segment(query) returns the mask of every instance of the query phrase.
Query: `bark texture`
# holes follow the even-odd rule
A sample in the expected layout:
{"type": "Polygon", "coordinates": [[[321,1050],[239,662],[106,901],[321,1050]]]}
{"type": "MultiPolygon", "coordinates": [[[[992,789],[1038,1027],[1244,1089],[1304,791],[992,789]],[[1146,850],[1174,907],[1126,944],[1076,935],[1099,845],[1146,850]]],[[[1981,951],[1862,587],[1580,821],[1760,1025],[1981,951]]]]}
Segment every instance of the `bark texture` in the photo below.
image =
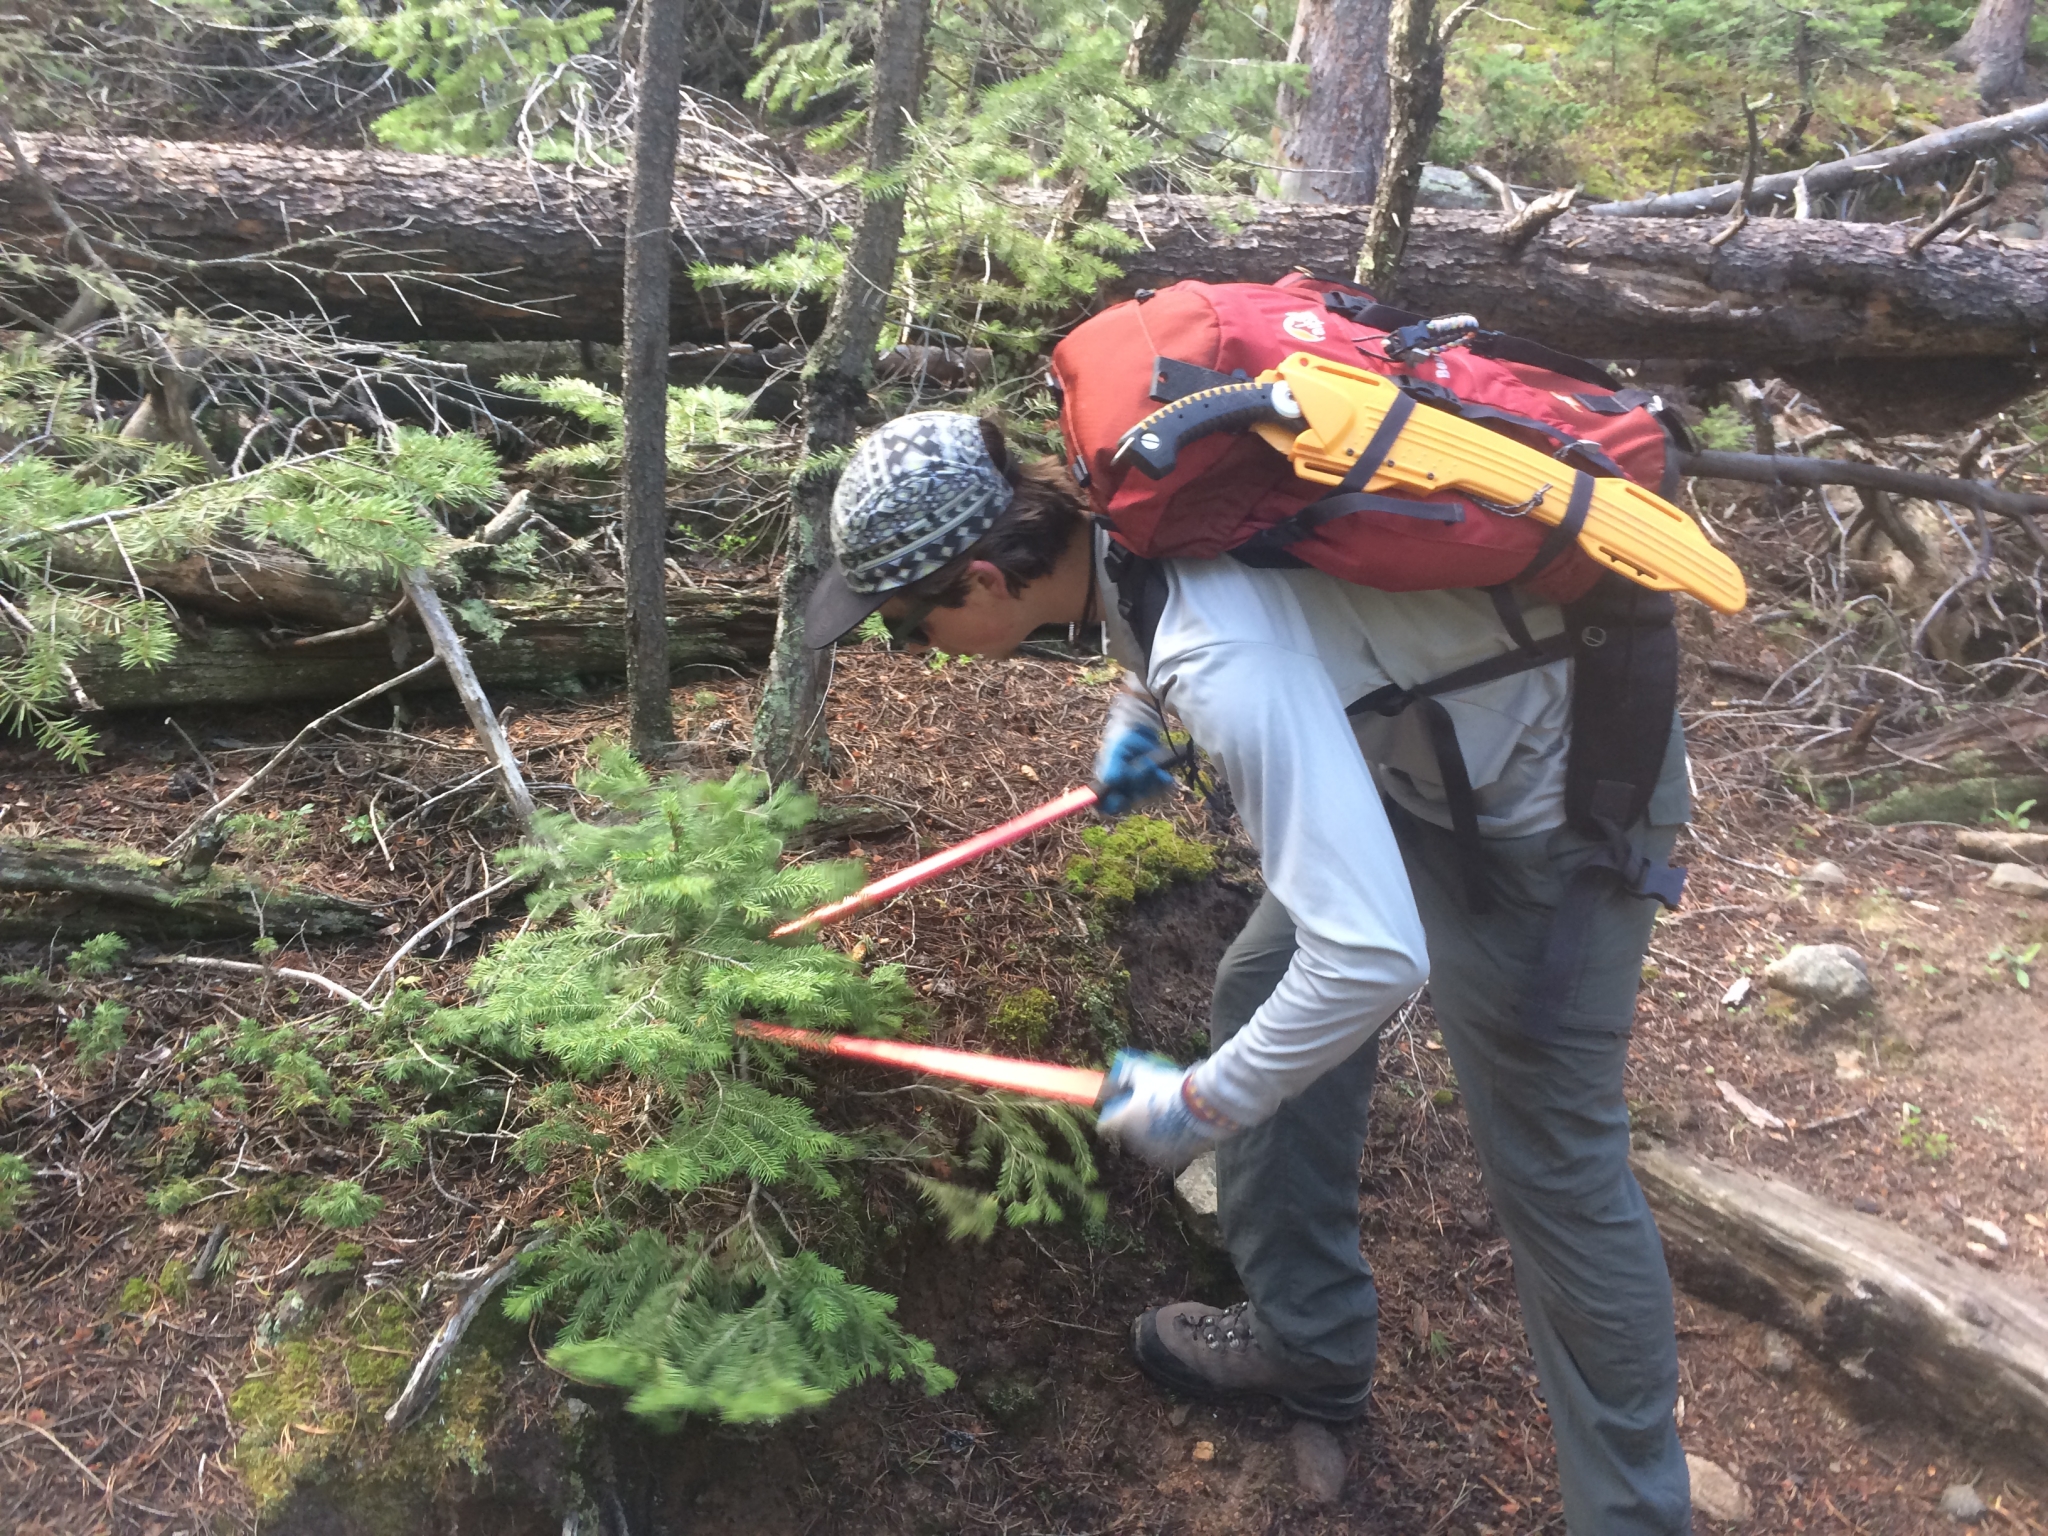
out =
{"type": "Polygon", "coordinates": [[[1881,1220],[1849,1211],[1790,1186],[1673,1149],[1655,1146],[1636,1152],[1632,1165],[1659,1222],[1675,1279],[1695,1295],[1779,1327],[1841,1373],[1843,1384],[1877,1408],[1940,1419],[1952,1427],[1998,1441],[2039,1464],[2048,1461],[2048,1300],[1980,1271],[1881,1220]]]}
{"type": "MultiPolygon", "coordinates": [[[[1377,186],[1383,160],[1392,96],[1386,66],[1391,0],[1302,0],[1289,61],[1308,63],[1307,97],[1289,96],[1283,113],[1280,191],[1286,201],[1346,205],[1370,203],[1377,186]]],[[[1350,271],[1352,261],[1331,270],[1350,271]]]]}
{"type": "MultiPolygon", "coordinates": [[[[1760,219],[1715,250],[1709,224],[1565,215],[1518,252],[1503,247],[1493,214],[1418,210],[1392,299],[1432,314],[1468,310],[1570,351],[1611,358],[1741,358],[1753,370],[1864,359],[2021,359],[2048,329],[2048,250],[1937,242],[1909,258],[1898,228],[1760,219]]],[[[32,146],[76,216],[129,220],[140,235],[206,255],[249,257],[286,237],[306,239],[326,228],[406,227],[382,237],[443,274],[432,286],[342,275],[368,257],[337,257],[340,271],[314,294],[365,337],[617,338],[623,259],[623,179],[579,175],[575,182],[507,162],[371,153],[42,138],[32,146]],[[493,285],[496,300],[462,290],[455,277],[493,285]]],[[[1271,281],[1297,266],[1332,274],[1351,271],[1364,238],[1364,209],[1150,196],[1112,205],[1107,217],[1133,239],[1112,296],[1182,280],[1271,281]]],[[[814,183],[753,185],[686,177],[676,187],[679,239],[711,260],[757,261],[852,210],[814,183]]],[[[308,297],[299,282],[250,262],[187,279],[193,295],[303,311],[308,297]]],[[[56,246],[41,209],[0,171],[0,233],[49,254],[56,246]]],[[[674,340],[727,340],[720,301],[677,283],[669,312],[674,340]]],[[[1909,393],[1918,371],[1892,376],[1909,393]]]]}
{"type": "Polygon", "coordinates": [[[1969,29],[1950,51],[1948,57],[1975,69],[1975,85],[1981,99],[1988,104],[2000,104],[2021,94],[2025,86],[2024,57],[2035,0],[1980,0],[1969,29]]]}
{"type": "Polygon", "coordinates": [[[622,461],[623,479],[622,533],[627,609],[629,736],[634,751],[644,757],[658,755],[675,736],[667,651],[663,629],[667,522],[667,406],[671,256],[670,203],[674,186],[686,14],[685,0],[647,0],[643,18],[625,273],[622,461]]]}
{"type": "MultiPolygon", "coordinates": [[[[856,413],[866,403],[877,348],[896,271],[905,217],[905,193],[896,178],[907,152],[906,126],[914,122],[923,79],[930,0],[892,0],[883,13],[876,51],[866,164],[869,181],[897,188],[866,196],[825,328],[808,357],[804,372],[801,454],[811,464],[850,446],[856,434],[856,413]]],[[[755,721],[755,757],[774,782],[801,781],[821,723],[832,652],[805,644],[803,608],[832,555],[828,518],[838,475],[811,471],[796,480],[789,554],[782,573],[779,615],[770,668],[755,721]]]]}
{"type": "Polygon", "coordinates": [[[267,885],[215,867],[195,882],[180,881],[175,861],[151,858],[136,851],[64,840],[0,837],[0,936],[45,938],[56,932],[81,935],[109,930],[153,942],[250,936],[265,932],[288,941],[293,935],[326,938],[363,934],[383,920],[376,909],[332,896],[267,885]]]}
{"type": "MultiPolygon", "coordinates": [[[[346,700],[394,674],[392,636],[370,633],[307,649],[279,649],[265,644],[252,627],[218,627],[183,642],[164,665],[150,670],[119,668],[112,651],[90,651],[75,663],[94,698],[106,709],[157,709],[176,706],[346,700]]],[[[490,689],[577,689],[585,679],[617,679],[625,674],[624,601],[617,593],[544,592],[531,597],[490,602],[493,615],[510,627],[496,643],[474,642],[469,651],[478,681],[490,689]]],[[[766,658],[774,621],[774,594],[759,587],[730,591],[703,588],[669,591],[667,624],[671,667],[753,668],[766,658]]],[[[438,674],[417,685],[423,691],[446,689],[446,680],[438,674]]],[[[426,652],[415,631],[415,661],[426,652]]]]}

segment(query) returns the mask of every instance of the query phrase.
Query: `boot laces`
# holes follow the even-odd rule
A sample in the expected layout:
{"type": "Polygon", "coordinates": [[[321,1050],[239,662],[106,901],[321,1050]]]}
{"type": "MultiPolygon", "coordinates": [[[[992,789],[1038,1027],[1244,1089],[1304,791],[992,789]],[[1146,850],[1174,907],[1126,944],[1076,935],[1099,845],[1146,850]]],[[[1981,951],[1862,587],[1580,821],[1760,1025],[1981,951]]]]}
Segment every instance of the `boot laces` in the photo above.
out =
{"type": "Polygon", "coordinates": [[[1205,1313],[1191,1318],[1183,1316],[1180,1320],[1183,1326],[1197,1331],[1205,1346],[1213,1350],[1225,1349],[1239,1351],[1249,1349],[1255,1341],[1250,1316],[1250,1303],[1241,1302],[1219,1313],[1205,1313]]]}

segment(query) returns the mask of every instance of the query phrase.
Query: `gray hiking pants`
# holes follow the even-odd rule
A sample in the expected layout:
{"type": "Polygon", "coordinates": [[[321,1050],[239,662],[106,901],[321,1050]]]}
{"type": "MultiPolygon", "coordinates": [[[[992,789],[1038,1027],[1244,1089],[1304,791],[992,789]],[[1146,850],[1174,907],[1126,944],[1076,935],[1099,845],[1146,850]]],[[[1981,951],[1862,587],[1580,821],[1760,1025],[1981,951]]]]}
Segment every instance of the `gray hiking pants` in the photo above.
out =
{"type": "MultiPolygon", "coordinates": [[[[1538,1039],[1517,1019],[1568,875],[1594,848],[1571,830],[1486,842],[1494,910],[1477,916],[1468,909],[1451,834],[1388,805],[1429,941],[1430,991],[1493,1207],[1511,1244],[1523,1318],[1553,1426],[1567,1527],[1576,1536],[1669,1536],[1690,1531],[1688,1474],[1673,1418],[1678,1376],[1671,1291],[1657,1229],[1628,1164],[1629,1132],[1622,1077],[1641,966],[1655,905],[1602,882],[1579,976],[1556,1032],[1538,1039]]],[[[1220,1220],[1235,1264],[1269,1337],[1317,1383],[1369,1382],[1376,1358],[1377,1290],[1360,1250],[1357,1185],[1378,1047],[1369,1043],[1262,1124],[1226,1141],[1218,1151],[1220,1220]]],[[[1285,910],[1268,894],[1219,964],[1212,1004],[1212,1049],[1241,1029],[1277,983],[1294,951],[1293,926],[1285,910]]],[[[1647,826],[1635,828],[1638,849],[1667,858],[1686,809],[1683,755],[1676,743],[1647,826]]]]}

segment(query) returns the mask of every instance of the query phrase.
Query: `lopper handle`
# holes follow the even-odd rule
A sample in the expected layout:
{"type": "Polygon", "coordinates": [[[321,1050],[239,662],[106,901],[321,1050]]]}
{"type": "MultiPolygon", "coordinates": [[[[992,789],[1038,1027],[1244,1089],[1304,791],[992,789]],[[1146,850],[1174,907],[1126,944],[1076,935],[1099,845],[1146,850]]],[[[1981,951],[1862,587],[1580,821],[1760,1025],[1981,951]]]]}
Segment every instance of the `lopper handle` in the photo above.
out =
{"type": "Polygon", "coordinates": [[[1149,415],[1128,431],[1120,441],[1112,462],[1130,462],[1151,479],[1161,479],[1173,470],[1182,447],[1201,438],[1225,431],[1240,430],[1260,422],[1299,423],[1303,416],[1290,388],[1283,381],[1234,383],[1188,395],[1149,415]]]}

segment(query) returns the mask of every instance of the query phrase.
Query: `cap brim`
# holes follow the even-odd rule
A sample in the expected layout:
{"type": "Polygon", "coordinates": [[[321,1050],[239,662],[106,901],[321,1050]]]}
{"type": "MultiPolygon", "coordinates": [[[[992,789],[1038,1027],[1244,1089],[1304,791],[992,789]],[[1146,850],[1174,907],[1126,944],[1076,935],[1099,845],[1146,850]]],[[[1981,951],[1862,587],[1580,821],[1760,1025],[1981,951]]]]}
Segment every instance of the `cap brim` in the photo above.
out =
{"type": "Polygon", "coordinates": [[[855,592],[848,584],[840,567],[835,562],[827,566],[806,602],[803,617],[803,632],[806,646],[811,649],[827,648],[840,641],[890,598],[893,593],[866,594],[855,592]]]}

